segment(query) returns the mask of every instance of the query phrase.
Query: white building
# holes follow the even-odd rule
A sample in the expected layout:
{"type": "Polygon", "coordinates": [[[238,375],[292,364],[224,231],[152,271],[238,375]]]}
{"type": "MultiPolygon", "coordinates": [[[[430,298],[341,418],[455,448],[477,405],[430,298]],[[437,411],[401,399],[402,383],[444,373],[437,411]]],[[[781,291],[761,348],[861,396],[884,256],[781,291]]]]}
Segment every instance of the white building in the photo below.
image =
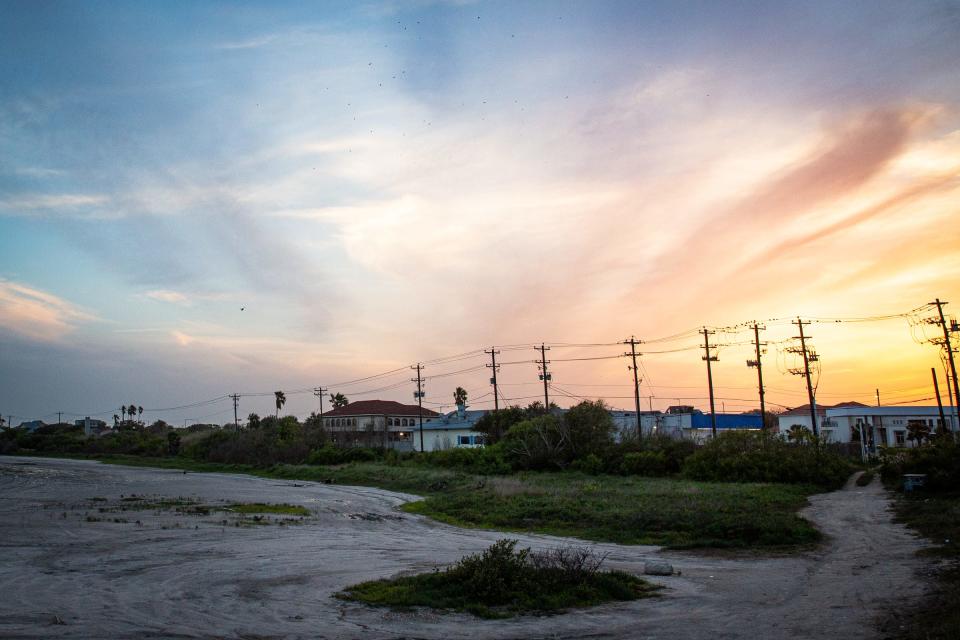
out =
{"type": "MultiPolygon", "coordinates": [[[[909,426],[914,425],[926,426],[932,433],[942,429],[939,406],[869,406],[853,402],[849,402],[829,407],[818,407],[818,425],[821,435],[827,442],[848,443],[861,443],[861,433],[865,434],[864,450],[875,452],[879,446],[903,447],[912,446],[909,436],[909,426]]],[[[782,434],[788,432],[792,426],[798,424],[810,430],[811,422],[808,405],[779,415],[779,427],[782,434]]],[[[958,428],[954,407],[944,406],[947,428],[955,432],[958,428]]]]}

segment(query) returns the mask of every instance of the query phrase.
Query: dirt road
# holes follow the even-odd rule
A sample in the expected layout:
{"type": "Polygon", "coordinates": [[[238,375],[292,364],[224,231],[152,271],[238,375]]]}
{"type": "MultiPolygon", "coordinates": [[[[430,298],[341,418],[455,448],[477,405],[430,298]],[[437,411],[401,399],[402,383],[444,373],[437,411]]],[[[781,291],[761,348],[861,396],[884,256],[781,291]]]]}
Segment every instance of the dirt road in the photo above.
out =
{"type": "MultiPolygon", "coordinates": [[[[875,638],[875,618],[923,593],[914,573],[922,565],[914,554],[924,543],[890,521],[887,498],[878,484],[814,496],[804,514],[830,537],[820,550],[785,558],[740,559],[660,552],[657,548],[596,544],[608,557],[607,566],[640,573],[647,559],[665,559],[681,570],[683,575],[654,579],[666,587],[661,598],[605,606],[556,616],[487,621],[460,614],[397,613],[339,601],[330,596],[348,584],[407,571],[423,571],[484,548],[504,534],[455,528],[396,511],[410,496],[375,489],[103,465],[94,462],[0,457],[0,637],[7,638],[585,638],[755,639],[760,638],[875,638]],[[256,521],[215,509],[228,502],[291,503],[308,507],[313,514],[306,518],[275,516],[256,521]]],[[[519,535],[521,546],[548,547],[570,541],[558,537],[519,535]]]]}

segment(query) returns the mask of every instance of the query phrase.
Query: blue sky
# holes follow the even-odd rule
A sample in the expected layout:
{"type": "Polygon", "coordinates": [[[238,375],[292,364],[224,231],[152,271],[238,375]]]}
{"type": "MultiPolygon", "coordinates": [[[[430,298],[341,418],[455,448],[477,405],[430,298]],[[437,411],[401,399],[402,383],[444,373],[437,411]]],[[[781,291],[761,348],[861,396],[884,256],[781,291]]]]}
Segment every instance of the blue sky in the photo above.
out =
{"type": "MultiPolygon", "coordinates": [[[[159,409],[236,391],[303,387],[348,379],[487,345],[552,340],[576,342],[673,333],[674,328],[800,313],[849,315],[912,308],[935,296],[958,298],[957,203],[960,6],[955,2],[827,3],[667,2],[69,3],[0,1],[0,412],[30,417],[61,409],[82,414],[131,401],[159,409]]],[[[898,345],[875,380],[905,393],[920,389],[923,364],[937,356],[915,346],[899,324],[884,335],[898,345]]],[[[834,393],[860,390],[861,363],[877,356],[872,342],[836,335],[834,393]]],[[[664,386],[701,384],[698,358],[650,364],[664,386]]],[[[619,379],[620,362],[569,372],[570,384],[619,379]]],[[[314,401],[296,396],[289,409],[304,415],[314,401]]],[[[456,377],[437,382],[436,396],[447,399],[456,377]]],[[[482,371],[464,381],[483,391],[482,371]]],[[[742,382],[747,373],[730,369],[729,379],[742,382]]]]}

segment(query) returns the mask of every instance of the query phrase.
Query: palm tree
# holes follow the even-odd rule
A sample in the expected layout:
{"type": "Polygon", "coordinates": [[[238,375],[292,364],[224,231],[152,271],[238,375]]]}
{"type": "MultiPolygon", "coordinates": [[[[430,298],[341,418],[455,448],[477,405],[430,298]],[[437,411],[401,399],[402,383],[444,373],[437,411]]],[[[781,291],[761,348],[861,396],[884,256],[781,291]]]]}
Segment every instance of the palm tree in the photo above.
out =
{"type": "Polygon", "coordinates": [[[460,405],[466,405],[468,395],[466,390],[458,386],[454,392],[454,396],[455,404],[460,405]]]}
{"type": "Polygon", "coordinates": [[[129,419],[132,423],[133,416],[136,415],[136,405],[132,404],[130,404],[127,409],[127,413],[129,417],[129,419]]]}
{"type": "Polygon", "coordinates": [[[137,409],[139,419],[142,425],[143,422],[142,419],[142,414],[144,410],[142,406],[138,406],[137,409]]]}
{"type": "Polygon", "coordinates": [[[285,395],[283,391],[275,391],[276,416],[279,421],[279,412],[282,407],[285,403],[286,399],[285,395]]]}
{"type": "Polygon", "coordinates": [[[807,441],[811,439],[812,435],[807,427],[797,424],[792,425],[787,433],[787,439],[790,441],[798,444],[807,441]]]}
{"type": "Polygon", "coordinates": [[[341,393],[337,393],[335,394],[330,394],[330,401],[334,409],[340,408],[345,406],[350,403],[347,397],[341,393]]]}
{"type": "Polygon", "coordinates": [[[126,411],[126,406],[122,404],[121,409],[121,421],[125,421],[126,411]]]}
{"type": "Polygon", "coordinates": [[[119,425],[120,419],[120,417],[115,414],[113,416],[114,426],[116,429],[119,425]]]}

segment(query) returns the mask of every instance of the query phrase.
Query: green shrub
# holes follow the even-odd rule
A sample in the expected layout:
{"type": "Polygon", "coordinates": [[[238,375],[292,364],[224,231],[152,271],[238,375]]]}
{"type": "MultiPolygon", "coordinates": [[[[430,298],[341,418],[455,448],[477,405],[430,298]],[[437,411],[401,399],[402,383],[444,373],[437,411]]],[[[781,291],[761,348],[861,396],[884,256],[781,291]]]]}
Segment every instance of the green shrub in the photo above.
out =
{"type": "Polygon", "coordinates": [[[927,474],[925,488],[929,491],[955,491],[960,484],[960,446],[951,434],[946,433],[933,438],[916,448],[885,448],[881,450],[881,476],[885,482],[900,482],[903,474],[927,474]]]}
{"type": "Polygon", "coordinates": [[[853,470],[849,462],[840,455],[817,444],[790,444],[772,434],[742,431],[722,433],[709,441],[685,461],[683,473],[692,479],[725,482],[777,482],[818,485],[833,488],[841,486],[853,470]]]}
{"type": "Polygon", "coordinates": [[[669,464],[666,454],[662,451],[642,451],[638,452],[631,452],[624,455],[621,465],[621,472],[626,475],[658,476],[662,475],[666,475],[669,464]]]}
{"type": "Polygon", "coordinates": [[[571,469],[594,475],[598,475],[605,470],[605,466],[604,461],[595,454],[591,453],[585,457],[574,461],[571,466],[571,469]]]}
{"type": "Polygon", "coordinates": [[[463,470],[483,475],[502,475],[510,472],[510,466],[505,459],[502,444],[471,448],[461,447],[444,450],[429,452],[415,456],[411,459],[418,464],[463,470]]]}

